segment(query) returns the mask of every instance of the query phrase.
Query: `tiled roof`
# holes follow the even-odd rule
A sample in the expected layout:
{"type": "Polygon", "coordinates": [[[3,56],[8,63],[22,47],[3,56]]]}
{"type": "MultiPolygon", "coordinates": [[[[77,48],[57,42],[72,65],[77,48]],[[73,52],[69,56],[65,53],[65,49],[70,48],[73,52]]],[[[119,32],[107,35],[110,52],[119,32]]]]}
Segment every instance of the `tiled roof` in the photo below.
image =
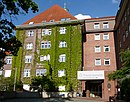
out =
{"type": "Polygon", "coordinates": [[[34,24],[38,23],[42,23],[43,21],[50,22],[50,20],[59,21],[64,18],[70,18],[72,20],[76,20],[76,18],[68,12],[56,4],[57,5],[55,5],[43,12],[33,18],[29,20],[22,24],[29,24],[30,22],[34,22],[34,24]]]}

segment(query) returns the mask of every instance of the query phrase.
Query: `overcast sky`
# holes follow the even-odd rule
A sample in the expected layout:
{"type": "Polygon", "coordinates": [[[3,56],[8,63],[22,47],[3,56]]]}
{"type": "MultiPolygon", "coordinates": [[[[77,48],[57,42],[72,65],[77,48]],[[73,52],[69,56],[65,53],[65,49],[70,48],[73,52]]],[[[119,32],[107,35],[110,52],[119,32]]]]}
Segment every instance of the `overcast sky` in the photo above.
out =
{"type": "Polygon", "coordinates": [[[66,5],[69,10],[69,11],[72,15],[77,17],[81,19],[88,18],[93,17],[91,18],[100,17],[111,16],[115,16],[118,10],[119,6],[120,0],[32,0],[34,1],[38,4],[39,8],[39,12],[34,14],[32,12],[28,12],[30,13],[26,15],[21,15],[17,16],[17,19],[14,19],[14,23],[17,25],[21,25],[22,24],[26,21],[30,19],[40,13],[45,11],[47,9],[56,4],[57,4],[63,8],[64,7],[64,3],[66,3],[66,5]]]}

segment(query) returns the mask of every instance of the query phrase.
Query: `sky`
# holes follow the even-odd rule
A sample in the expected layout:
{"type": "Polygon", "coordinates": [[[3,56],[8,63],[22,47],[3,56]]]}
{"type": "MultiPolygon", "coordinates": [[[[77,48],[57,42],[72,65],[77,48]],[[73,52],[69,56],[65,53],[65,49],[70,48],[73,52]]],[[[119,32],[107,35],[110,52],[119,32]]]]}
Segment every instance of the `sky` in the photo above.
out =
{"type": "Polygon", "coordinates": [[[39,12],[35,13],[32,13],[31,11],[27,14],[26,15],[22,15],[22,14],[13,19],[14,24],[16,25],[20,25],[42,12],[43,12],[54,5],[57,4],[61,7],[64,8],[64,3],[66,3],[66,6],[69,10],[69,14],[70,12],[73,16],[77,17],[77,14],[79,19],[79,17],[82,18],[88,18],[92,17],[90,18],[100,17],[111,16],[115,16],[118,10],[120,2],[120,0],[32,0],[37,3],[39,8],[39,12]]]}

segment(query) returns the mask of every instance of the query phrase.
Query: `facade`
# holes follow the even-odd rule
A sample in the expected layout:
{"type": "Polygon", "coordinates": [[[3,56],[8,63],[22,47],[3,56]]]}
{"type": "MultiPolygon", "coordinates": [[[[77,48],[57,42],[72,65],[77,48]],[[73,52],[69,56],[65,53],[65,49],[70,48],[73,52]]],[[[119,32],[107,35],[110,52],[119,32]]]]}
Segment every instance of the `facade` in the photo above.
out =
{"type": "Polygon", "coordinates": [[[119,54],[122,50],[123,51],[130,49],[130,42],[129,44],[130,38],[130,18],[129,20],[130,16],[130,1],[128,0],[121,0],[121,1],[118,12],[117,11],[115,26],[115,38],[116,48],[117,64],[117,68],[119,69],[122,67],[121,62],[121,58],[120,60],[119,54]]]}
{"type": "MultiPolygon", "coordinates": [[[[113,96],[116,92],[116,85],[117,85],[116,81],[109,81],[107,75],[112,72],[117,70],[116,62],[115,47],[114,34],[115,16],[108,17],[94,18],[83,20],[78,20],[67,11],[57,5],[55,5],[50,8],[31,19],[16,28],[16,34],[17,38],[21,41],[23,46],[19,49],[18,56],[7,56],[6,60],[7,64],[4,67],[4,77],[10,77],[14,78],[14,81],[23,83],[23,88],[28,91],[30,88],[31,79],[37,76],[50,76],[56,83],[59,91],[72,91],[72,89],[75,91],[79,91],[82,86],[83,96],[90,97],[100,97],[107,100],[109,99],[109,96],[113,96]]],[[[116,24],[115,28],[117,29],[118,27],[116,24]]]]}
{"type": "Polygon", "coordinates": [[[114,31],[115,17],[111,16],[113,17],[106,17],[96,18],[86,19],[85,22],[86,31],[83,36],[84,36],[83,43],[83,71],[79,71],[78,74],[78,79],[82,81],[82,89],[85,94],[86,97],[100,97],[107,100],[109,99],[109,96],[113,96],[116,92],[116,82],[112,81],[109,81],[107,76],[108,74],[109,73],[116,70],[116,58],[115,54],[114,35],[114,31]]]}
{"type": "Polygon", "coordinates": [[[21,26],[17,26],[16,33],[17,38],[21,41],[23,46],[19,49],[18,56],[14,57],[13,58],[12,64],[12,68],[16,68],[13,70],[12,75],[15,75],[17,72],[16,81],[17,82],[21,81],[23,83],[23,87],[25,90],[29,90],[30,88],[31,79],[36,76],[50,76],[56,84],[57,89],[59,89],[59,91],[69,91],[73,89],[74,90],[78,89],[79,85],[79,81],[77,79],[77,74],[76,74],[78,70],[81,70],[82,60],[82,34],[81,29],[82,21],[79,21],[74,17],[62,8],[57,5],[55,5],[42,13],[29,20],[22,25],[21,26]]]}

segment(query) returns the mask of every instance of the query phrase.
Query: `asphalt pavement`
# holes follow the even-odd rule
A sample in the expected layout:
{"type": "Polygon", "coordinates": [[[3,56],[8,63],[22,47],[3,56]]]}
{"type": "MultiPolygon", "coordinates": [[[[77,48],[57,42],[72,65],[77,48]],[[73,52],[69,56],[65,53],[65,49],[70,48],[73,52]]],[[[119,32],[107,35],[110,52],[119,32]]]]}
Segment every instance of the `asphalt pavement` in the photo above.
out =
{"type": "Polygon", "coordinates": [[[1,102],[104,102],[100,100],[92,100],[77,98],[71,98],[67,99],[59,98],[51,98],[47,99],[39,98],[32,98],[34,99],[30,98],[19,98],[15,99],[5,99],[0,101],[1,102]]]}

